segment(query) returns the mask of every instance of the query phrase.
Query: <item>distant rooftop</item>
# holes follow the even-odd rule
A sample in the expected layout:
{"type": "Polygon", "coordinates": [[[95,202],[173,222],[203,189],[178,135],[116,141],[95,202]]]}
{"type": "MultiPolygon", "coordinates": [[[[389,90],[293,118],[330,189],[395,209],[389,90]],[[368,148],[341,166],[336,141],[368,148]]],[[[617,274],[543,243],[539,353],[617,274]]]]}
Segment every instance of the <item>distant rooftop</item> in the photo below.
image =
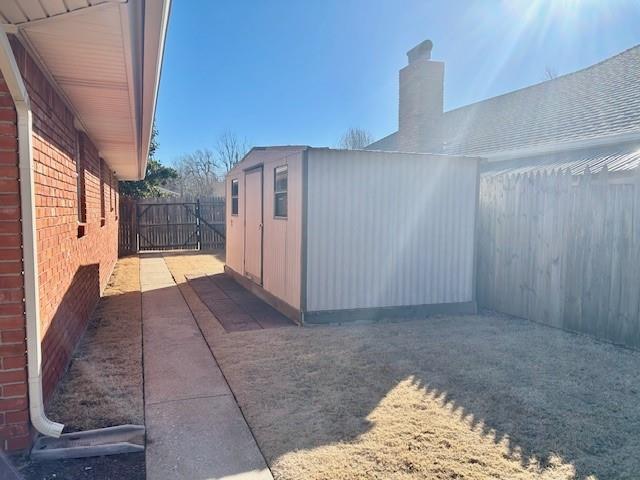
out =
{"type": "MultiPolygon", "coordinates": [[[[445,112],[443,118],[444,153],[476,155],[484,155],[563,143],[594,140],[600,138],[640,134],[640,44],[590,67],[528,87],[445,112]]],[[[396,149],[396,132],[372,144],[369,149],[396,149]]]]}

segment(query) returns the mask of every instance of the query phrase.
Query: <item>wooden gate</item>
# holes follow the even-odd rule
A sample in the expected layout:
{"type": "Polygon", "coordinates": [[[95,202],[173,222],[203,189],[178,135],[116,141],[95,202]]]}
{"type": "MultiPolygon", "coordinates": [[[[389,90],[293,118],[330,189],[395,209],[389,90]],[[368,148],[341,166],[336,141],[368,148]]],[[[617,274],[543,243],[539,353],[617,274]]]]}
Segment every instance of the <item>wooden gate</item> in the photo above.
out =
{"type": "Polygon", "coordinates": [[[224,225],[224,199],[211,199],[201,203],[200,200],[186,202],[182,201],[178,202],[164,199],[155,201],[146,199],[139,201],[127,199],[121,203],[120,214],[120,246],[119,250],[121,255],[143,251],[194,250],[223,249],[225,244],[224,225]]]}
{"type": "Polygon", "coordinates": [[[153,204],[137,204],[138,251],[163,250],[199,250],[199,240],[198,217],[196,213],[197,203],[155,203],[153,204]]]}

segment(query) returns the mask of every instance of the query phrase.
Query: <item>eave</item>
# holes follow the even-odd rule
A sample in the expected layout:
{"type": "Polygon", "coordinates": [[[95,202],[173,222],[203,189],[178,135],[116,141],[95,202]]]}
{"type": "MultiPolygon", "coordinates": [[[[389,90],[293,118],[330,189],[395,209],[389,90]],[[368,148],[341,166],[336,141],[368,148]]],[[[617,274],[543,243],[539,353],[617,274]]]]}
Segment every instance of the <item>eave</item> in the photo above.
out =
{"type": "Polygon", "coordinates": [[[28,50],[75,115],[77,126],[88,134],[97,147],[102,157],[121,180],[135,180],[143,178],[145,173],[161,68],[164,43],[171,0],[68,0],[64,2],[53,0],[4,0],[0,5],[0,21],[8,33],[14,33],[28,50]]]}

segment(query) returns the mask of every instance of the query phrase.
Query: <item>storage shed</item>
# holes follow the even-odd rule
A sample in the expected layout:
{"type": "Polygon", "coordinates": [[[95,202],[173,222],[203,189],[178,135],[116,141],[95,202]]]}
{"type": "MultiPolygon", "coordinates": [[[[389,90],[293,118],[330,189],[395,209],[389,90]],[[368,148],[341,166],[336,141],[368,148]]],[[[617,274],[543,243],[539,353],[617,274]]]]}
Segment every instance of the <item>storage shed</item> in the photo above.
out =
{"type": "Polygon", "coordinates": [[[475,226],[477,213],[479,157],[284,146],[254,148],[227,175],[227,235],[226,272],[251,291],[300,324],[395,317],[424,316],[436,313],[472,313],[476,312],[475,291],[475,226]]]}

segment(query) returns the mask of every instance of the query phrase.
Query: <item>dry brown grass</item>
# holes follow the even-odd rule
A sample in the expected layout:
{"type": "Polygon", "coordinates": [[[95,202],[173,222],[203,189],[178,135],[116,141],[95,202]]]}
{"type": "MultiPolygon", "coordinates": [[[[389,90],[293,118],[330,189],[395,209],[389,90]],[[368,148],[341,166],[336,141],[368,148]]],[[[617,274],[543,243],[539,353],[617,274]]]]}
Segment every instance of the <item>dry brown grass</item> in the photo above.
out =
{"type": "MultiPolygon", "coordinates": [[[[144,424],[142,368],[142,333],[139,261],[137,257],[128,257],[119,260],[102,298],[92,316],[86,332],[74,353],[71,365],[58,386],[47,408],[48,417],[65,424],[65,432],[90,429],[129,423],[144,424]]],[[[39,462],[30,461],[27,455],[13,458],[22,476],[28,480],[44,480],[77,479],[96,480],[117,479],[140,480],[145,478],[145,453],[132,453],[123,455],[39,462]]]]}
{"type": "Polygon", "coordinates": [[[75,352],[69,369],[58,386],[47,408],[49,417],[66,424],[65,431],[75,431],[129,423],[144,424],[142,381],[141,303],[140,295],[139,262],[137,256],[119,260],[103,296],[93,314],[86,331],[75,352]]]}
{"type": "MultiPolygon", "coordinates": [[[[378,324],[277,329],[225,334],[210,325],[216,321],[192,294],[188,296],[218,360],[277,479],[471,479],[500,478],[505,479],[638,478],[640,458],[640,354],[528,322],[496,315],[447,317],[378,324]]],[[[189,258],[190,266],[176,256],[167,261],[172,270],[181,274],[198,263],[196,257],[189,258]]]]}
{"type": "Polygon", "coordinates": [[[213,341],[216,355],[278,479],[431,478],[588,478],[638,478],[640,459],[634,453],[640,450],[640,356],[636,353],[514,319],[489,316],[446,318],[393,324],[297,329],[219,336],[213,341]]]}

